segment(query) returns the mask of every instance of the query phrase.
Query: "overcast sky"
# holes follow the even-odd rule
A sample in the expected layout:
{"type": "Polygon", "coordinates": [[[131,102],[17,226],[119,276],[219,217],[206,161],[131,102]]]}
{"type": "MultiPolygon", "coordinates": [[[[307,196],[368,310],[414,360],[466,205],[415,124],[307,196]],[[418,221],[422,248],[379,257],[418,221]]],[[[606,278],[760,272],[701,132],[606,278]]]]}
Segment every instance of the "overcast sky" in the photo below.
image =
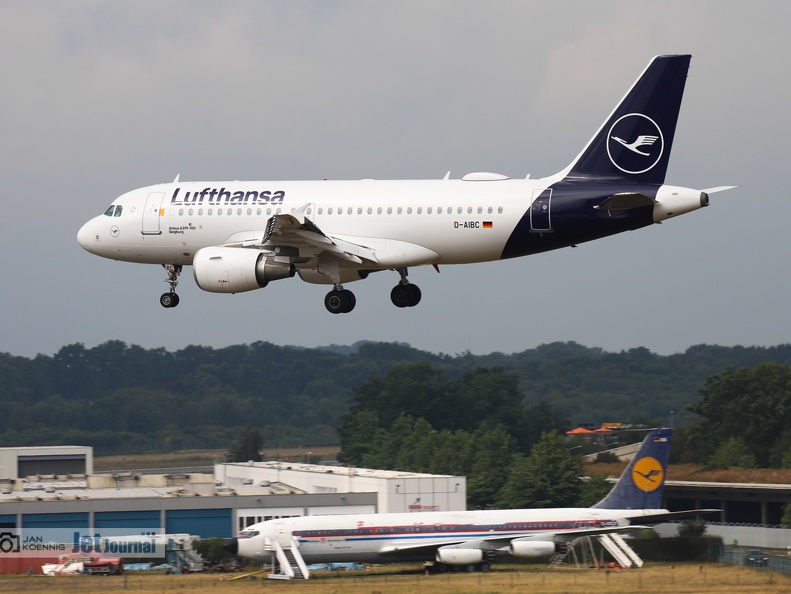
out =
{"type": "Polygon", "coordinates": [[[613,351],[643,346],[665,355],[696,344],[773,345],[791,341],[790,200],[788,187],[791,87],[789,70],[791,2],[729,1],[366,2],[360,1],[271,2],[0,1],[0,174],[2,267],[0,352],[30,356],[79,342],[91,347],[113,338],[146,347],[223,346],[262,340],[281,345],[319,346],[368,340],[405,342],[432,352],[516,352],[554,341],[572,341],[613,351]],[[76,244],[80,224],[103,211],[120,193],[180,176],[182,180],[388,179],[457,178],[471,171],[494,171],[514,177],[550,175],[568,165],[654,55],[672,53],[694,54],[666,182],[696,188],[738,184],[741,188],[712,196],[711,207],[641,230],[546,254],[486,264],[411,269],[410,279],[421,287],[424,298],[417,308],[396,309],[388,298],[398,274],[381,273],[349,286],[358,298],[351,315],[330,315],[322,303],[328,288],[291,278],[243,295],[202,293],[185,268],[178,308],[165,310],[157,300],[167,287],[161,267],[110,261],[92,256],[76,244]]]}

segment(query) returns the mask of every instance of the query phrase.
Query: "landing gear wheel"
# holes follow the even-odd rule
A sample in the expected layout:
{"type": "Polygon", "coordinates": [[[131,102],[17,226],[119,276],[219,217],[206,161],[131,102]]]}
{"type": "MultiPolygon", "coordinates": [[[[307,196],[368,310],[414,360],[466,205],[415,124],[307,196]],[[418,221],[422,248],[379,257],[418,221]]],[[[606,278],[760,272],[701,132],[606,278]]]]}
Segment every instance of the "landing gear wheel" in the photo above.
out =
{"type": "Polygon", "coordinates": [[[176,307],[179,302],[179,298],[177,294],[168,292],[161,295],[160,299],[160,303],[163,307],[168,308],[176,307]]]}
{"type": "Polygon", "coordinates": [[[412,307],[418,304],[421,300],[422,294],[418,286],[410,283],[396,285],[391,292],[391,300],[394,305],[400,308],[408,307],[412,307]]]}
{"type": "Polygon", "coordinates": [[[356,296],[350,291],[345,289],[337,290],[338,289],[330,291],[326,296],[324,301],[326,309],[331,313],[335,314],[352,312],[356,304],[356,296]]]}

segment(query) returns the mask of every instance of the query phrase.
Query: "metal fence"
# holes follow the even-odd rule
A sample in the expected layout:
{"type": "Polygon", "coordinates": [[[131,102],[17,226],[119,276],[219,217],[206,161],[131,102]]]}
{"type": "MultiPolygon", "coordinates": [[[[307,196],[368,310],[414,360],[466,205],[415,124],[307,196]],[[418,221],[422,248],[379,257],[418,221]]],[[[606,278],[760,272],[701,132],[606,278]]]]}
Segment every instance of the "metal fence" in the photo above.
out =
{"type": "Polygon", "coordinates": [[[727,546],[719,562],[735,565],[751,566],[781,573],[791,574],[791,556],[785,555],[768,554],[764,553],[761,557],[765,557],[765,563],[755,558],[756,556],[743,549],[735,549],[727,546]]]}

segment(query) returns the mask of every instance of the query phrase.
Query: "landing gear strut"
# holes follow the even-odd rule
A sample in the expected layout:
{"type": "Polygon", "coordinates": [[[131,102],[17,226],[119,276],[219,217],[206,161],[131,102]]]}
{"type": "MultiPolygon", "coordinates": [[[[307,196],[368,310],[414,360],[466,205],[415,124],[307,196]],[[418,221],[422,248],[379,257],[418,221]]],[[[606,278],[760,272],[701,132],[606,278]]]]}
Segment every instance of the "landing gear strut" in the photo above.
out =
{"type": "Polygon", "coordinates": [[[163,307],[168,308],[176,307],[179,303],[179,297],[176,292],[176,287],[179,280],[178,278],[182,270],[182,265],[163,265],[167,273],[168,277],[165,282],[167,282],[170,286],[170,291],[162,294],[160,297],[160,303],[163,307]]]}
{"type": "Polygon", "coordinates": [[[356,297],[351,291],[344,289],[340,283],[335,285],[335,289],[329,292],[324,299],[326,309],[331,313],[335,314],[352,312],[356,304],[356,297]]]}
{"type": "Polygon", "coordinates": [[[399,284],[394,287],[391,292],[391,300],[394,305],[400,308],[409,307],[413,307],[420,302],[422,294],[418,286],[410,283],[407,279],[408,270],[404,267],[397,270],[401,276],[399,284]]]}

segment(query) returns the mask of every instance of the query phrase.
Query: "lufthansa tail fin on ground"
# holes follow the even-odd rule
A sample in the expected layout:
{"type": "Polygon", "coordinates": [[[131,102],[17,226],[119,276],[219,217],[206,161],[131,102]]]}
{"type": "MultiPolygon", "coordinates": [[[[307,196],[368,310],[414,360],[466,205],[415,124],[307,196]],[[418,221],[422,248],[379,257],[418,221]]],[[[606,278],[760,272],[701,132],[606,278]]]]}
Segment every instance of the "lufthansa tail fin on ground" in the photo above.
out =
{"type": "Polygon", "coordinates": [[[616,108],[569,168],[568,177],[577,178],[606,177],[623,177],[638,183],[662,184],[665,178],[691,56],[687,55],[672,56],[658,56],[653,59],[616,108]]]}
{"type": "Polygon", "coordinates": [[[662,500],[672,436],[672,428],[659,428],[649,432],[632,460],[608,495],[593,507],[603,509],[662,509],[662,500]]]}

